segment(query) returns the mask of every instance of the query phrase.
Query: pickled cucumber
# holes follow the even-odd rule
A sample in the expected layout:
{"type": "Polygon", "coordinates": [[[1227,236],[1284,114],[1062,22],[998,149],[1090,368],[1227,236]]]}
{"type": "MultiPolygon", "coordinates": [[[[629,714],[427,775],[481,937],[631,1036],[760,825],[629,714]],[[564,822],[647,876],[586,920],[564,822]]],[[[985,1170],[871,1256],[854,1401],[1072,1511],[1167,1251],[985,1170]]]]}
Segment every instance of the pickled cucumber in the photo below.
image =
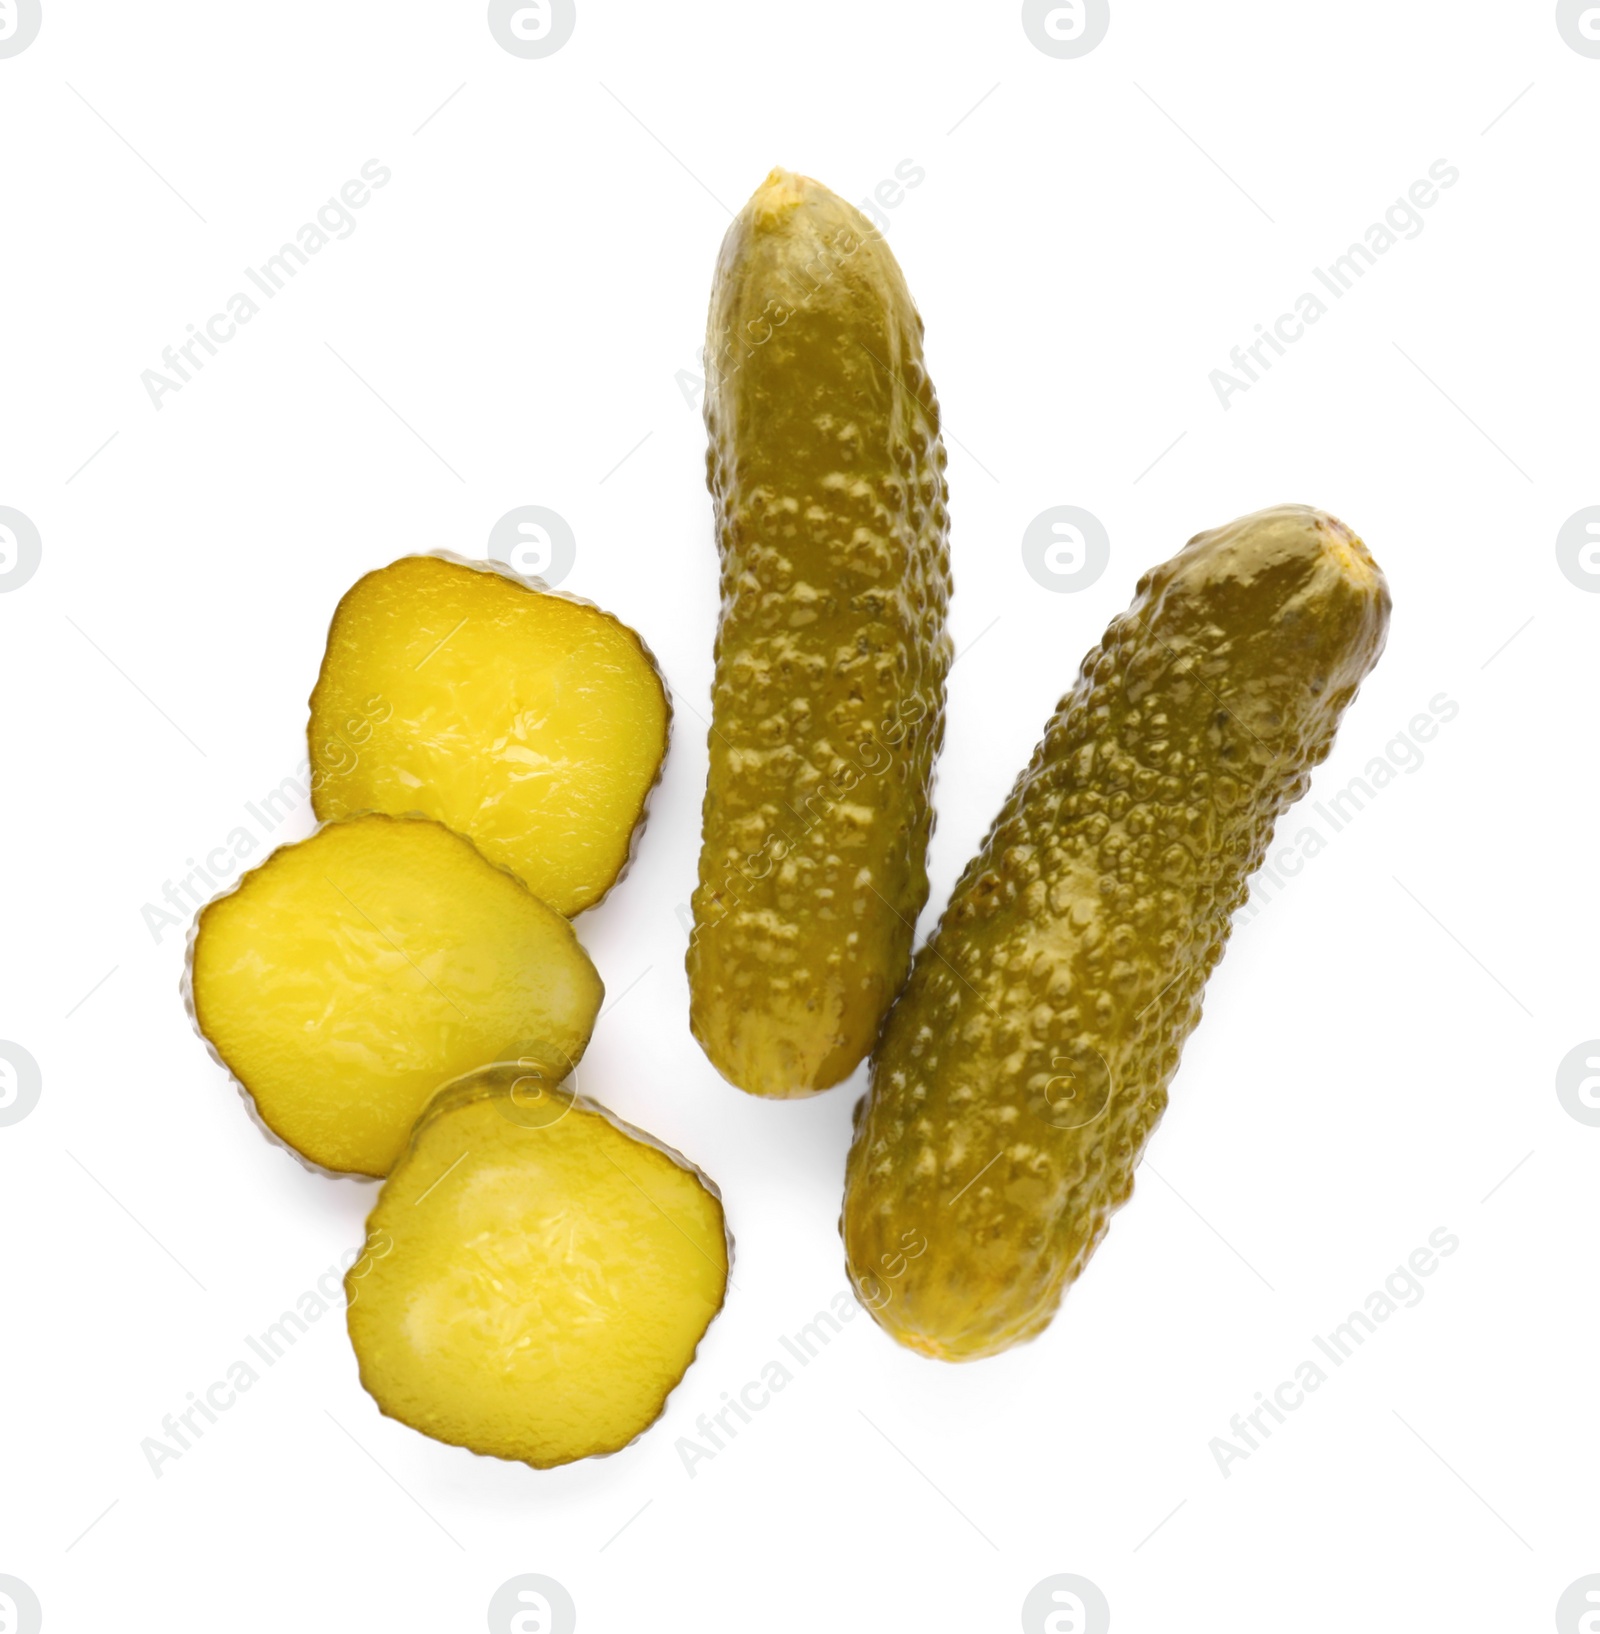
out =
{"type": "Polygon", "coordinates": [[[897,1341],[931,1356],[955,1361],[994,1354],[1041,1331],[1132,1191],[1134,1168],[1163,1109],[1184,1041],[1200,1017],[1202,991],[1281,813],[1300,796],[1385,640],[1391,598],[1363,542],[1335,519],[1305,507],[1280,507],[1202,535],[1140,581],[1136,599],[1090,654],[952,899],[886,1026],[848,1161],[842,1228],[851,1278],[863,1303],[897,1341]]]}
{"type": "Polygon", "coordinates": [[[311,707],[309,734],[315,813],[326,820],[365,810],[431,816],[470,838],[487,857],[515,873],[538,898],[569,916],[597,903],[622,875],[667,751],[671,705],[653,657],[635,632],[597,607],[487,562],[471,563],[442,554],[406,557],[361,579],[338,604],[311,707]]]}
{"type": "Polygon", "coordinates": [[[654,1423],[723,1302],[731,1250],[717,1189],[686,1161],[539,1071],[504,1062],[466,1076],[431,1101],[369,1219],[368,1248],[348,1273],[348,1326],[364,1386],[387,1414],[441,1441],[544,1468],[617,1450],[654,1423]]]}
{"type": "Polygon", "coordinates": [[[552,1058],[575,1063],[584,1052],[604,993],[600,978],[567,921],[459,836],[435,822],[370,814],[326,825],[309,839],[282,847],[198,915],[188,978],[193,1016],[202,1035],[247,1092],[266,1127],[312,1164],[335,1172],[383,1176],[403,1149],[419,1111],[440,1084],[517,1046],[538,1043],[552,1058]]]}
{"type": "Polygon", "coordinates": [[[913,924],[926,899],[931,771],[943,734],[949,588],[947,499],[937,399],[923,363],[922,324],[892,253],[867,219],[817,182],[775,169],[728,229],[717,266],[708,324],[708,483],[715,501],[721,554],[721,595],[701,858],[688,960],[692,1030],[717,1070],[743,1090],[776,1098],[813,1093],[846,1078],[869,1050],[909,967],[913,924]]]}

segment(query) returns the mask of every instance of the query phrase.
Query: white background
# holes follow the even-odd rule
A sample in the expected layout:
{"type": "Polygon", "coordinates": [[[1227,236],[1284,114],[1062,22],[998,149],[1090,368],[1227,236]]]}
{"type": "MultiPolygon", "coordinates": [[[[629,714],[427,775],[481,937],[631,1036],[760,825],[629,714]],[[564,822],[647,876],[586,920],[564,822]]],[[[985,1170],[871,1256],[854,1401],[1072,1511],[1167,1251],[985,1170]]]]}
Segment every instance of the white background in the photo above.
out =
{"type": "Polygon", "coordinates": [[[1557,1063],[1600,1029],[1594,950],[1594,599],[1557,570],[1557,529],[1600,495],[1595,459],[1595,127],[1600,67],[1562,42],[1550,5],[1118,1],[1105,43],[1076,61],[1036,50],[1012,5],[580,3],[571,42],[543,61],[501,50],[480,7],[46,3],[38,41],[0,66],[0,500],[38,525],[43,565],[1,604],[0,1029],[43,1068],[38,1108],[0,1133],[0,1570],[32,1585],[51,1630],[479,1629],[502,1581],[540,1571],[568,1587],[583,1630],[1016,1629],[1027,1590],[1057,1571],[1098,1583],[1118,1630],[1544,1629],[1573,1579],[1600,1570],[1595,1274],[1600,1138],[1557,1101],[1557,1063]],[[1393,636],[1310,796],[1326,802],[1444,693],[1460,713],[1234,938],[1131,1203],[1045,1337],[1001,1358],[954,1369],[902,1352],[860,1316],[719,1455],[687,1474],[677,1444],[845,1285],[835,1219],[857,1079],[807,1104],[760,1104],[722,1083],[688,1035],[682,913],[695,878],[717,572],[694,383],[713,261],[730,212],[780,162],[860,200],[907,158],[926,171],[887,229],[922,311],[949,442],[957,641],[925,933],[1079,663],[1140,575],[1200,529],[1285,499],[1328,507],[1365,536],[1394,589],[1393,636]],[[140,1447],[360,1239],[372,1188],[314,1177],[260,1137],[180,1008],[183,930],[153,936],[141,914],[295,768],[328,615],[358,575],[410,550],[482,553],[492,523],[523,503],[557,509],[577,534],[570,588],[633,622],[656,651],[679,701],[672,752],[633,873],[579,928],[615,999],[583,1066],[583,1089],[698,1160],[722,1186],[738,1247],[734,1291],[662,1423],[622,1455],[543,1474],[438,1445],[377,1415],[333,1311],[158,1480],[140,1447]],[[1441,158],[1462,178],[1271,373],[1224,411],[1207,378],[1441,158]],[[158,412],[139,380],[373,157],[394,177],[297,279],[158,412]],[[1256,1454],[1221,1473],[1210,1445],[1441,1225],[1461,1248],[1256,1454]],[[1027,522],[1057,503],[1089,508],[1111,534],[1109,570],[1076,595],[1035,584],[1019,552],[1027,522]]]}

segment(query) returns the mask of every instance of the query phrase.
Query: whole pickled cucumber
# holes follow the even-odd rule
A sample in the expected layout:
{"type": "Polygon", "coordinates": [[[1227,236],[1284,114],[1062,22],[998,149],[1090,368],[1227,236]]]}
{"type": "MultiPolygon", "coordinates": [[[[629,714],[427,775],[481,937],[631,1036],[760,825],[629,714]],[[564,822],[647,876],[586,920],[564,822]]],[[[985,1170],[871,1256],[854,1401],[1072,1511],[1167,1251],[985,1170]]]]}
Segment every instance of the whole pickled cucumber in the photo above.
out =
{"type": "Polygon", "coordinates": [[[688,961],[692,1029],[714,1066],[738,1088],[769,1097],[808,1095],[846,1078],[871,1048],[909,968],[913,925],[926,900],[932,766],[943,735],[949,588],[947,499],[937,400],[923,364],[922,323],[891,252],[867,219],[817,182],[775,169],[732,223],[720,251],[708,323],[708,484],[715,499],[721,554],[721,596],[700,867],[688,961]]]}
{"type": "Polygon", "coordinates": [[[1202,990],[1279,818],[1329,751],[1339,718],[1384,647],[1391,598],[1364,544],[1336,519],[1303,507],[1280,507],[1202,535],[1140,581],[1136,599],[1090,654],[952,899],[886,1026],[850,1154],[841,1228],[856,1292],[893,1338],[931,1356],[957,1361],[994,1354],[1042,1331],[1132,1190],[1134,1168],[1163,1109],[1184,1041],[1200,1018],[1202,990]]]}

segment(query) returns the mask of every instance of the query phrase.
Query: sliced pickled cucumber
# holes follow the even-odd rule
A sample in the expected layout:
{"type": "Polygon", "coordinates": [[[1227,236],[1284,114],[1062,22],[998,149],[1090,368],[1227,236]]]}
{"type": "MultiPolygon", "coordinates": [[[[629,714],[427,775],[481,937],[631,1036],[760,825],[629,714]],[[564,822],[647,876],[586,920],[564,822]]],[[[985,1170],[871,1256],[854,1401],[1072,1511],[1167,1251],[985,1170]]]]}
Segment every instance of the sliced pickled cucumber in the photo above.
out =
{"type": "Polygon", "coordinates": [[[537,897],[569,916],[597,903],[624,872],[667,749],[671,705],[653,657],[634,631],[586,601],[554,592],[492,565],[435,555],[406,557],[359,580],[338,605],[311,705],[309,735],[316,814],[330,819],[365,810],[429,815],[468,836],[490,860],[511,869],[537,897]]]}
{"type": "Polygon", "coordinates": [[[701,860],[688,960],[692,1029],[715,1067],[737,1087],[766,1096],[801,1096],[840,1082],[868,1052],[909,967],[913,924],[926,899],[932,767],[943,735],[949,582],[945,466],[937,400],[923,363],[922,324],[888,245],[863,216],[815,181],[775,169],[729,228],[718,262],[708,325],[708,476],[719,523],[722,591],[701,860]]]}
{"type": "Polygon", "coordinates": [[[366,815],[326,825],[309,839],[282,847],[199,914],[189,977],[196,1025],[248,1094],[266,1126],[308,1161],[337,1172],[384,1176],[404,1147],[418,1113],[439,1084],[522,1045],[538,1043],[555,1057],[576,1063],[588,1042],[603,994],[602,982],[567,921],[459,836],[434,821],[366,815]]]}
{"type": "Polygon", "coordinates": [[[497,1064],[447,1087],[429,1106],[369,1219],[368,1249],[348,1274],[348,1324],[364,1385],[385,1413],[438,1440],[543,1468],[617,1451],[655,1422],[724,1300],[730,1248],[718,1192],[682,1158],[529,1065],[497,1064]]]}
{"type": "Polygon", "coordinates": [[[1339,719],[1384,646],[1391,598],[1363,542],[1335,519],[1304,507],[1280,507],[1203,535],[1140,581],[1136,599],[1093,650],[953,897],[886,1026],[849,1159],[842,1226],[852,1282],[880,1325],[903,1344],[944,1360],[989,1356],[1042,1330],[1132,1191],[1134,1168],[1163,1109],[1184,1041],[1199,1019],[1202,991],[1281,813],[1305,790],[1311,770],[1328,754],[1339,719]]]}

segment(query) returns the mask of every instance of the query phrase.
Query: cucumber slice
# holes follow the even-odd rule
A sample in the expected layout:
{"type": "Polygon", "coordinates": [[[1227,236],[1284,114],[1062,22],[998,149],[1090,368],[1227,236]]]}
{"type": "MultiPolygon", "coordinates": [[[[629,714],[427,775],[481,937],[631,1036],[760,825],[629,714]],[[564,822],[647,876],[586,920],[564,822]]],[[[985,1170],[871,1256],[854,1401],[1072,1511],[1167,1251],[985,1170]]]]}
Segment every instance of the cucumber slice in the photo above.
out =
{"type": "Polygon", "coordinates": [[[540,1073],[502,1062],[446,1087],[429,1106],[370,1217],[366,1251],[347,1276],[349,1330],[364,1384],[384,1413],[444,1442],[543,1468],[620,1450],[656,1421],[723,1302],[732,1252],[719,1193],[687,1160],[540,1073]]]}
{"type": "Polygon", "coordinates": [[[333,619],[321,672],[310,702],[309,738],[315,814],[330,820],[365,810],[429,815],[470,838],[490,860],[510,869],[542,900],[569,917],[599,902],[625,871],[667,750],[671,704],[653,657],[636,633],[598,607],[498,567],[439,554],[407,557],[362,578],[342,599],[333,619]]]}
{"type": "Polygon", "coordinates": [[[531,1041],[566,1063],[578,1061],[587,1045],[604,991],[599,977],[567,921],[459,836],[434,821],[369,814],[326,825],[308,839],[281,848],[200,913],[191,949],[188,979],[192,1012],[199,1031],[246,1091],[265,1126],[309,1162],[333,1172],[383,1176],[401,1153],[420,1109],[440,1083],[531,1041]]]}

